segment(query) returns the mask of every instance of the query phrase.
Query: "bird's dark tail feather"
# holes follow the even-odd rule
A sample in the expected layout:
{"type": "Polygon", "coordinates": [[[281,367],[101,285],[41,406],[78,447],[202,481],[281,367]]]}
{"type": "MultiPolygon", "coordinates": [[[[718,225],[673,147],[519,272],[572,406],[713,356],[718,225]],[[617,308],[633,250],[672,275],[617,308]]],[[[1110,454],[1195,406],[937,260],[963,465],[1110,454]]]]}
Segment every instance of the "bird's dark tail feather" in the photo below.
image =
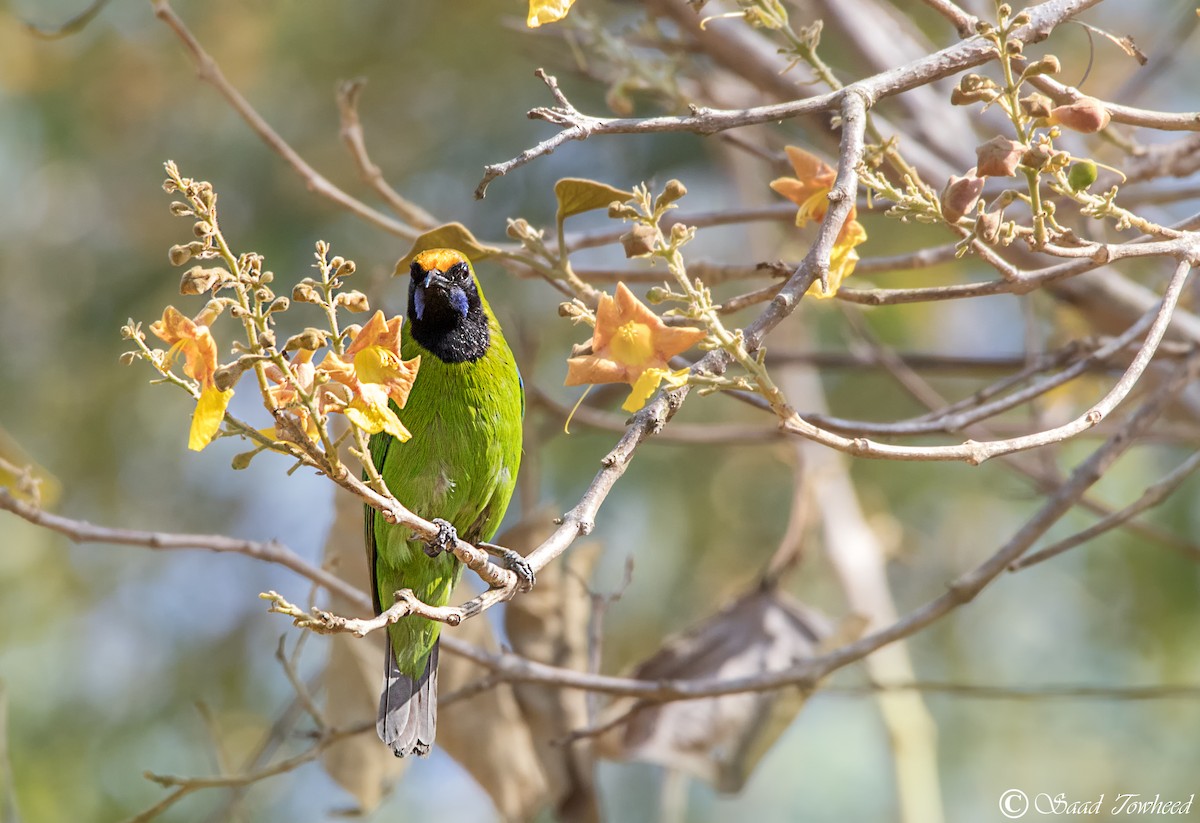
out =
{"type": "Polygon", "coordinates": [[[380,738],[399,758],[413,754],[424,757],[429,754],[436,732],[436,701],[439,642],[435,641],[424,672],[418,679],[414,680],[399,671],[393,650],[389,641],[385,663],[385,686],[381,696],[377,719],[377,731],[380,738]]]}

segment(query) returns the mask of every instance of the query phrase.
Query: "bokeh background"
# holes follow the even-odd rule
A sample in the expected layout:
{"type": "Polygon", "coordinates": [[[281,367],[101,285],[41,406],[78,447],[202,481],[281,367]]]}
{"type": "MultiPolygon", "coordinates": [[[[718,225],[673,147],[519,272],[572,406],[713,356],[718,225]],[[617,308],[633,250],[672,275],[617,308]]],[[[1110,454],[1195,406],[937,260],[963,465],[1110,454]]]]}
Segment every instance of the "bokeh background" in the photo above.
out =
{"type": "MultiPolygon", "coordinates": [[[[281,283],[306,277],[317,238],[359,263],[359,283],[376,304],[400,308],[400,290],[387,276],[407,245],[318,199],[205,84],[147,2],[116,0],[78,34],[52,41],[31,37],[24,22],[53,25],[80,11],[80,1],[10,0],[0,13],[0,426],[62,484],[57,511],[101,524],[279,539],[317,561],[334,515],[331,485],[268,456],[239,473],[228,465],[239,444],[222,440],[199,455],[185,451],[189,404],[181,393],[151,385],[147,367],[118,365],[126,318],[149,322],[180,297],[166,248],[189,239],[190,225],[168,214],[160,164],[167,159],[218,188],[225,232],[238,249],[262,252],[281,283]]],[[[295,4],[257,0],[178,0],[177,10],[252,104],[303,156],[335,182],[373,203],[339,139],[335,86],[351,76],[369,78],[360,111],[373,157],[396,187],[439,217],[464,221],[482,238],[501,239],[508,216],[552,226],[554,180],[572,174],[623,186],[678,177],[688,185],[687,211],[777,203],[765,183],[778,172],[715,140],[683,135],[600,138],[569,146],[493,184],[485,201],[471,198],[484,164],[507,159],[552,131],[523,113],[549,100],[532,69],[547,65],[582,110],[603,113],[605,86],[581,75],[566,41],[524,31],[522,5],[508,0],[437,3],[389,0],[295,4]]],[[[125,819],[163,796],[141,773],[208,774],[214,767],[210,737],[194,705],[204,702],[234,753],[251,745],[293,696],[273,654],[288,621],[265,613],[256,593],[273,588],[302,601],[309,586],[291,573],[235,556],[77,544],[0,514],[0,676],[7,704],[10,783],[25,821],[125,819]]],[[[1012,686],[1200,684],[1200,576],[1193,561],[1119,532],[998,583],[910,643],[921,679],[1012,686]]],[[[774,444],[700,447],[647,445],[604,507],[595,533],[605,548],[593,585],[613,589],[629,556],[635,560],[634,580],[605,623],[605,670],[617,674],[751,583],[783,534],[791,493],[790,449],[774,444]]],[[[986,699],[932,694],[947,820],[994,820],[999,794],[1013,787],[1083,799],[1129,791],[1183,798],[1198,790],[1200,703],[1192,699],[986,699]]],[[[894,820],[896,799],[889,740],[870,695],[818,693],[767,756],[740,795],[722,796],[698,781],[687,785],[687,821],[894,820]]],[[[860,462],[851,471],[871,521],[895,551],[890,578],[901,609],[920,605],[1007,538],[1038,504],[1037,494],[1001,467],[860,462]]],[[[1012,297],[960,304],[876,309],[865,316],[880,337],[906,350],[1005,356],[1022,351],[1021,309],[1012,297]]],[[[582,333],[557,317],[553,291],[485,264],[479,272],[519,355],[526,382],[569,404],[563,359],[582,333]]],[[[1191,3],[1107,3],[1087,19],[1133,36],[1155,60],[1174,42],[1174,64],[1132,103],[1196,110],[1194,40],[1179,42],[1191,3]]],[[[530,409],[536,501],[562,510],[574,504],[617,435],[577,425],[565,436],[558,415],[530,409]]],[[[490,820],[496,815],[485,793],[442,751],[412,766],[372,820],[490,820]]],[[[252,789],[246,820],[328,820],[350,801],[315,763],[252,789]]],[[[879,373],[831,368],[820,375],[832,410],[842,416],[894,420],[918,410],[879,373]]],[[[702,231],[695,255],[728,263],[796,257],[804,248],[786,222],[702,231]]],[[[658,820],[664,781],[660,767],[604,762],[599,781],[609,820],[658,820]]],[[[1101,498],[1122,506],[1187,453],[1179,442],[1137,449],[1096,490],[1101,498]]],[[[849,346],[844,317],[833,303],[804,303],[779,341],[837,352],[849,346]]],[[[837,618],[847,610],[814,535],[808,556],[787,588],[837,618]]],[[[946,241],[944,234],[866,215],[871,257],[946,241]]],[[[1151,515],[1154,522],[1184,536],[1198,533],[1195,479],[1151,515]]],[[[1088,90],[1116,94],[1137,70],[1133,62],[1099,45],[1088,90]]],[[[679,419],[770,423],[728,400],[691,400],[679,419]]],[[[875,282],[912,286],[985,276],[966,262],[875,282]]],[[[1053,45],[1077,78],[1089,58],[1086,35],[1067,26],[1053,45]]],[[[636,19],[639,5],[580,0],[579,10],[613,26],[636,19]]],[[[200,820],[219,806],[217,794],[189,799],[161,819],[200,820]]],[[[909,10],[937,43],[950,43],[950,30],[918,2],[909,10]]],[[[822,140],[787,123],[770,132],[771,147],[822,140]]],[[[1104,386],[1097,381],[1052,399],[1072,409],[1104,386]]],[[[937,377],[939,389],[967,394],[981,378],[937,377]]],[[[839,60],[837,30],[827,33],[829,60],[850,79],[858,69],[839,60]]],[[[320,669],[325,641],[314,637],[304,659],[307,673],[320,669]]],[[[1186,201],[1147,210],[1164,221],[1196,209],[1186,201]]],[[[1088,447],[1073,443],[1049,458],[1070,466],[1088,447]]],[[[611,249],[580,258],[592,267],[619,262],[611,249]]],[[[1051,319],[1064,310],[1039,294],[1034,310],[1051,319]]],[[[1059,537],[1091,521],[1076,514],[1053,530],[1059,537]]],[[[863,682],[855,669],[837,675],[834,685],[863,682]]],[[[579,227],[610,225],[599,215],[578,219],[579,227]]],[[[635,96],[639,113],[658,110],[635,96]]]]}

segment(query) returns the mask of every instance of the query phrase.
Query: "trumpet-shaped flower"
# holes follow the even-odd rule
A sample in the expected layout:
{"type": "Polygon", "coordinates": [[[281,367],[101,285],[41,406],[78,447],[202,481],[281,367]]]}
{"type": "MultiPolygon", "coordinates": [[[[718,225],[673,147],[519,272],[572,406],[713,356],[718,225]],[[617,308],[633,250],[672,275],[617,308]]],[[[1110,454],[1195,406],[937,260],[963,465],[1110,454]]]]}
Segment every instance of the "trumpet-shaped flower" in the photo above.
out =
{"type": "Polygon", "coordinates": [[[405,361],[400,355],[400,329],[403,318],[398,316],[386,321],[382,312],[377,311],[366,325],[359,331],[342,355],[329,352],[318,368],[331,380],[349,389],[349,401],[339,409],[354,425],[370,433],[387,432],[403,442],[411,438],[411,433],[405,428],[389,405],[389,399],[402,409],[406,403],[419,369],[420,357],[405,361]]]}
{"type": "Polygon", "coordinates": [[[699,329],[667,326],[662,319],[647,307],[622,283],[618,283],[615,298],[605,294],[600,297],[590,355],[570,358],[565,385],[609,383],[629,383],[633,390],[621,408],[631,412],[638,411],[663,382],[673,388],[686,384],[688,369],[673,371],[668,366],[669,360],[702,340],[707,334],[699,329]]]}
{"type": "Polygon", "coordinates": [[[233,393],[233,389],[221,390],[216,386],[215,375],[218,365],[217,345],[207,324],[190,319],[171,306],[167,306],[161,319],[150,325],[150,331],[171,346],[163,365],[165,371],[177,355],[183,354],[185,361],[183,369],[185,374],[199,382],[201,391],[193,417],[189,437],[189,448],[198,451],[207,446],[217,433],[233,393]]]}
{"type": "MultiPolygon", "coordinates": [[[[798,206],[796,225],[801,228],[810,222],[823,220],[828,210],[829,196],[836,179],[836,171],[811,153],[788,145],[785,149],[796,176],[779,178],[769,183],[772,189],[798,206]]],[[[814,282],[808,292],[815,298],[830,298],[836,294],[843,280],[852,273],[859,257],[855,247],[866,241],[867,237],[864,227],[857,221],[857,208],[853,205],[835,241],[831,254],[827,288],[821,281],[814,282]]]]}

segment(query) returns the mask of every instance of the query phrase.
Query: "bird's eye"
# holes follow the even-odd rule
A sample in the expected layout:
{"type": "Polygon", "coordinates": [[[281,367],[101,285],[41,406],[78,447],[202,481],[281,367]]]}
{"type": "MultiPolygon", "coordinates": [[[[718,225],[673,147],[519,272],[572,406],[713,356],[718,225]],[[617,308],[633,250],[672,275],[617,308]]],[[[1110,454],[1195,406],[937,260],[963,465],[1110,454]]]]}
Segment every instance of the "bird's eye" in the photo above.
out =
{"type": "Polygon", "coordinates": [[[423,280],[426,274],[424,270],[418,262],[414,260],[411,264],[410,269],[410,275],[417,280],[423,280]]]}
{"type": "Polygon", "coordinates": [[[453,280],[466,280],[468,273],[468,268],[465,263],[459,262],[450,267],[447,273],[453,280]]]}

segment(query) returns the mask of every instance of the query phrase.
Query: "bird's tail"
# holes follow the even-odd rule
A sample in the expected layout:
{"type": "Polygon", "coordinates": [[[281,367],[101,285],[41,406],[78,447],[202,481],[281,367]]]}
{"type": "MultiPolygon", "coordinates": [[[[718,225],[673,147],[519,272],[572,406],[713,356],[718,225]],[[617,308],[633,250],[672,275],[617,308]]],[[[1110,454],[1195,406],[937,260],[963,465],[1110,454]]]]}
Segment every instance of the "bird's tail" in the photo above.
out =
{"type": "Polygon", "coordinates": [[[436,639],[424,671],[420,677],[415,680],[399,671],[394,652],[389,641],[385,661],[386,679],[379,706],[377,720],[377,731],[380,738],[399,758],[414,754],[422,757],[429,754],[436,732],[436,699],[439,644],[436,639]]]}

